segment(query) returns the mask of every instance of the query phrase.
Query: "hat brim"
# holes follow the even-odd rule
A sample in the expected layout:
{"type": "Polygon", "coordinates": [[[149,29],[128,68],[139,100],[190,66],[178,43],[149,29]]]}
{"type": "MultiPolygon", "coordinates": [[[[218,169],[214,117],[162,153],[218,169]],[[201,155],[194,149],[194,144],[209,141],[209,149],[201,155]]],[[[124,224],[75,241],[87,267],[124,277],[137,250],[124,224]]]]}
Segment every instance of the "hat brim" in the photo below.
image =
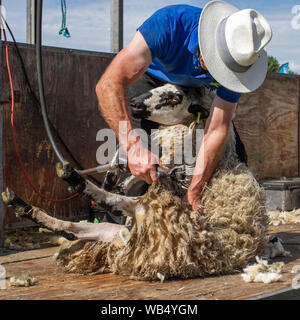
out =
{"type": "Polygon", "coordinates": [[[245,72],[239,73],[228,68],[221,58],[218,52],[216,40],[216,34],[217,28],[221,20],[240,10],[224,1],[211,1],[204,7],[200,16],[198,32],[199,48],[205,64],[209,72],[216,81],[226,88],[234,92],[245,93],[251,92],[257,89],[264,81],[267,73],[268,63],[268,59],[266,51],[262,50],[259,57],[253,65],[245,72]]]}

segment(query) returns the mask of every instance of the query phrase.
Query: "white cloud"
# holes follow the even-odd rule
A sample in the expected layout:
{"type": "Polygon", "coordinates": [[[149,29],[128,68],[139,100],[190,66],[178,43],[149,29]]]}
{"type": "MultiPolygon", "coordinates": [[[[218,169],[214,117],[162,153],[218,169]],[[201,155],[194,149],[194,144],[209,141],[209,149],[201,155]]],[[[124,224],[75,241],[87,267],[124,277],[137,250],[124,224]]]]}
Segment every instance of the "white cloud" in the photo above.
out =
{"type": "Polygon", "coordinates": [[[273,37],[270,43],[267,47],[268,54],[276,57],[280,63],[290,62],[290,69],[295,72],[300,73],[300,45],[299,47],[300,39],[300,30],[296,30],[292,28],[291,21],[293,17],[292,13],[289,11],[285,11],[280,13],[264,14],[270,24],[272,28],[273,32],[273,37]]]}
{"type": "Polygon", "coordinates": [[[298,63],[298,64],[293,61],[290,61],[289,65],[290,69],[294,71],[295,72],[300,74],[300,63],[298,63]]]}

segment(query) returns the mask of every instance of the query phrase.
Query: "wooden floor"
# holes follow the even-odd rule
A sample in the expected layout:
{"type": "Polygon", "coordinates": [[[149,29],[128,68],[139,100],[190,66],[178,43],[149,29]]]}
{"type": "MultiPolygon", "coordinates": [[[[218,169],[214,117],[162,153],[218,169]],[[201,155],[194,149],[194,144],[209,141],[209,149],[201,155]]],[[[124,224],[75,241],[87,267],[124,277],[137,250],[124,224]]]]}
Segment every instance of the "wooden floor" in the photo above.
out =
{"type": "Polygon", "coordinates": [[[300,225],[284,225],[277,227],[270,227],[270,233],[276,233],[284,242],[285,249],[292,252],[292,257],[286,258],[279,258],[273,261],[282,261],[286,263],[281,281],[272,284],[254,283],[245,283],[239,274],[225,276],[202,278],[180,281],[172,280],[164,283],[156,282],[146,282],[129,280],[125,277],[111,274],[88,276],[82,276],[64,273],[56,266],[52,257],[59,248],[55,247],[4,255],[0,257],[0,264],[5,267],[7,280],[12,276],[29,273],[37,278],[38,282],[35,286],[26,288],[20,287],[11,287],[7,285],[7,289],[0,290],[0,299],[89,299],[106,300],[127,299],[131,300],[138,299],[171,299],[175,300],[179,299],[200,300],[207,299],[211,300],[220,299],[245,299],[256,298],[280,290],[285,290],[291,287],[293,278],[297,275],[290,273],[293,267],[300,264],[300,225]]]}

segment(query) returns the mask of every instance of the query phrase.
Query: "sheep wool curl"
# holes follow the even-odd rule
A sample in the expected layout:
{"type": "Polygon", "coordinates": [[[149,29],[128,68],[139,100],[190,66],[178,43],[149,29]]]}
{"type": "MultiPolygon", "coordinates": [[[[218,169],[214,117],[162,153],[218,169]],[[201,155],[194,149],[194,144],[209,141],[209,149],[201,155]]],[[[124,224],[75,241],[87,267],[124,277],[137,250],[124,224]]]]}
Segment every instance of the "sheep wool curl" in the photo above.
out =
{"type": "Polygon", "coordinates": [[[18,287],[26,287],[33,286],[37,283],[37,279],[36,278],[32,276],[27,274],[22,274],[24,275],[15,276],[11,277],[9,281],[10,286],[13,287],[13,286],[18,287]]]}
{"type": "Polygon", "coordinates": [[[270,265],[269,265],[267,260],[259,259],[257,256],[256,259],[257,263],[252,265],[248,266],[243,270],[244,272],[241,276],[245,282],[261,282],[267,284],[272,282],[276,282],[280,280],[282,276],[282,270],[284,266],[284,262],[277,262],[270,265]]]}
{"type": "Polygon", "coordinates": [[[299,224],[300,222],[300,209],[295,209],[291,211],[268,211],[267,213],[269,217],[270,221],[270,225],[277,226],[283,224],[299,224]]]}
{"type": "Polygon", "coordinates": [[[182,195],[176,191],[176,187],[171,179],[163,179],[151,185],[141,202],[146,211],[137,212],[136,222],[130,232],[126,244],[118,237],[111,243],[106,243],[86,241],[77,241],[70,244],[65,243],[57,257],[58,263],[68,271],[80,273],[98,273],[111,272],[142,280],[158,280],[172,278],[190,278],[199,276],[228,274],[240,271],[257,256],[261,253],[267,242],[267,226],[269,222],[266,213],[264,192],[248,168],[239,162],[236,154],[233,130],[231,128],[225,152],[209,183],[205,187],[202,195],[200,211],[192,211],[190,207],[183,207],[181,201],[182,195]]]}

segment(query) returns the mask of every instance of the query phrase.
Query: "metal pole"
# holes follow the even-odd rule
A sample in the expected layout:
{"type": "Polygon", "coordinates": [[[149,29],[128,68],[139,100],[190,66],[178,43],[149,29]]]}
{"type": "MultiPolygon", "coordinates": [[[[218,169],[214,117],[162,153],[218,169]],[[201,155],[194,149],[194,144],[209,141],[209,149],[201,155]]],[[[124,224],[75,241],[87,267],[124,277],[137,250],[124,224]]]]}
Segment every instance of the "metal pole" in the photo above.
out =
{"type": "Polygon", "coordinates": [[[120,51],[123,47],[123,0],[111,0],[111,25],[110,30],[111,48],[111,52],[116,53],[120,51]]]}
{"type": "MultiPolygon", "coordinates": [[[[0,27],[0,40],[2,40],[2,30],[0,27]]],[[[0,7],[2,11],[1,5],[2,7],[2,0],[0,0],[0,7]]]]}
{"type": "Polygon", "coordinates": [[[34,44],[36,43],[35,26],[36,8],[36,1],[38,0],[27,0],[27,38],[26,42],[29,44],[34,44]]]}

